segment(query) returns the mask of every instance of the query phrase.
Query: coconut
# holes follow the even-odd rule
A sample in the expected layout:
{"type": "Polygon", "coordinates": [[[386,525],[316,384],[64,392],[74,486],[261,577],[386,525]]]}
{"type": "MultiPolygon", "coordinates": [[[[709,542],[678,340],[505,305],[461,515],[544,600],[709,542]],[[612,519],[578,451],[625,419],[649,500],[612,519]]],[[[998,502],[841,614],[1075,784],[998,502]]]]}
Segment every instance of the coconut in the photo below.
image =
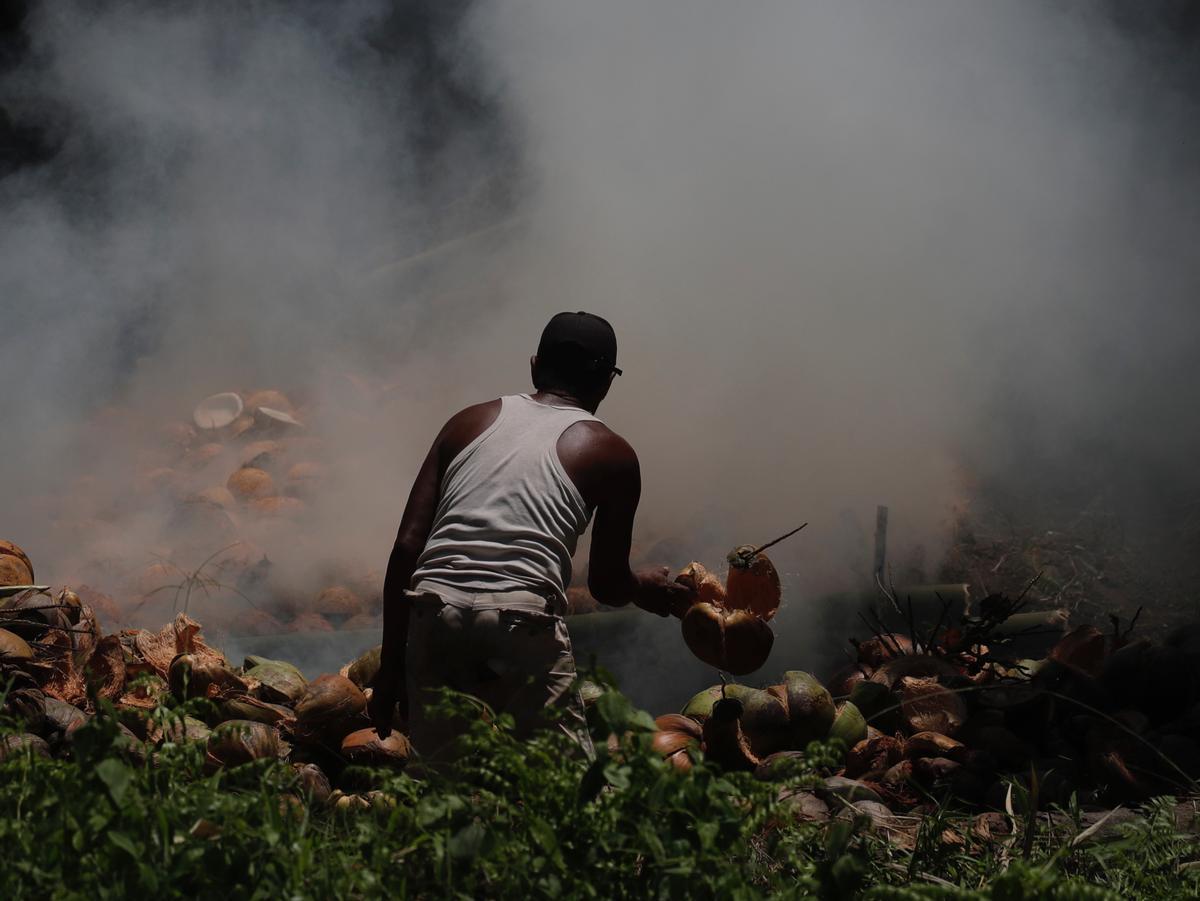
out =
{"type": "Polygon", "coordinates": [[[845,702],[837,709],[837,713],[827,737],[840,739],[848,750],[866,738],[867,726],[866,721],[859,709],[851,702],[845,702]]]}
{"type": "Polygon", "coordinates": [[[258,662],[244,671],[244,677],[248,680],[259,683],[255,693],[260,701],[276,704],[293,705],[302,698],[309,684],[298,669],[289,662],[259,658],[252,658],[258,662]]]}
{"type": "Polygon", "coordinates": [[[183,744],[189,742],[207,742],[212,735],[212,730],[202,721],[194,717],[185,715],[181,720],[171,720],[164,731],[164,738],[176,744],[183,744]]]}
{"type": "Polygon", "coordinates": [[[193,420],[198,428],[202,430],[215,430],[224,428],[230,425],[242,414],[244,406],[240,396],[231,392],[214,394],[200,402],[193,411],[193,420]]]}
{"type": "Polygon", "coordinates": [[[739,699],[743,704],[742,726],[756,755],[763,757],[774,752],[788,748],[790,740],[790,726],[788,710],[785,702],[766,690],[752,690],[739,699]]]}
{"type": "Polygon", "coordinates": [[[714,704],[711,715],[705,720],[702,731],[706,758],[729,770],[753,771],[762,761],[753,752],[748,739],[741,728],[740,721],[744,709],[742,703],[736,699],[727,697],[714,704]]]}
{"type": "Polygon", "coordinates": [[[285,626],[280,620],[263,610],[249,610],[239,614],[230,622],[229,629],[232,635],[249,636],[275,635],[285,631],[285,626]]]}
{"type": "Polygon", "coordinates": [[[702,736],[701,726],[693,718],[681,714],[665,714],[655,718],[655,725],[660,732],[672,732],[685,734],[698,742],[702,736]]]}
{"type": "Polygon", "coordinates": [[[378,645],[365,652],[345,667],[342,674],[360,688],[364,689],[372,685],[379,671],[381,664],[382,645],[378,645]]]}
{"type": "Polygon", "coordinates": [[[227,699],[221,703],[221,717],[226,720],[247,720],[262,723],[266,725],[274,725],[284,720],[292,717],[292,712],[288,707],[277,704],[267,703],[248,695],[242,695],[227,699]]]}
{"type": "Polygon", "coordinates": [[[61,736],[83,725],[88,719],[87,714],[75,706],[52,696],[46,695],[44,702],[44,719],[51,730],[61,736]]]}
{"type": "Polygon", "coordinates": [[[33,585],[33,573],[21,558],[11,555],[5,554],[0,556],[0,587],[33,585]]]}
{"type": "Polygon", "coordinates": [[[862,664],[848,665],[838,670],[826,680],[826,684],[834,697],[847,698],[856,685],[866,680],[873,670],[862,664]]]}
{"type": "Polygon", "coordinates": [[[353,765],[399,769],[406,765],[412,753],[410,742],[404,735],[394,729],[386,739],[380,739],[374,728],[366,728],[352,732],[343,739],[341,745],[341,754],[353,765]]]}
{"type": "Polygon", "coordinates": [[[725,587],[717,576],[707,571],[703,565],[697,562],[692,562],[677,575],[675,581],[688,587],[694,592],[696,601],[713,604],[719,607],[725,607],[726,593],[725,587]]]}
{"type": "Polygon", "coordinates": [[[211,657],[192,654],[179,654],[171,662],[168,669],[168,680],[172,693],[181,700],[199,697],[211,697],[228,692],[245,692],[247,688],[246,684],[234,671],[217,659],[211,657]]]}
{"type": "Polygon", "coordinates": [[[951,736],[961,728],[967,717],[966,705],[959,694],[950,691],[938,683],[935,677],[903,677],[900,683],[901,715],[911,733],[934,732],[951,736]]]}
{"type": "Polygon", "coordinates": [[[233,767],[256,760],[277,757],[281,749],[279,740],[273,728],[264,724],[247,720],[231,720],[219,724],[208,739],[206,747],[206,761],[210,766],[223,767],[233,767]]]}
{"type": "Polygon", "coordinates": [[[285,412],[289,414],[294,413],[293,405],[284,393],[274,389],[262,389],[249,393],[245,400],[245,408],[252,410],[263,406],[285,412]]]}
{"type": "Polygon", "coordinates": [[[722,685],[716,685],[700,691],[690,699],[682,710],[682,714],[702,722],[711,714],[713,706],[722,696],[722,685]]]}
{"type": "Polygon", "coordinates": [[[854,778],[876,779],[901,759],[903,749],[901,743],[893,736],[882,735],[862,740],[849,749],[844,766],[846,776],[854,778]]]}
{"type": "Polygon", "coordinates": [[[355,615],[345,620],[341,625],[342,631],[371,631],[378,632],[382,627],[382,618],[363,612],[355,615]]]}
{"type": "Polygon", "coordinates": [[[965,759],[968,749],[964,744],[948,736],[934,732],[919,732],[909,737],[904,743],[904,753],[906,758],[947,758],[961,762],[965,759]]]}
{"type": "Polygon", "coordinates": [[[1104,635],[1092,625],[1081,625],[1074,629],[1057,642],[1050,652],[1049,657],[1063,665],[1082,672],[1091,677],[1099,677],[1106,654],[1106,644],[1104,635]]]}
{"type": "Polygon", "coordinates": [[[36,756],[44,758],[50,758],[49,744],[39,736],[31,734],[14,734],[0,737],[0,761],[24,755],[36,756]]]}
{"type": "Polygon", "coordinates": [[[854,704],[864,716],[869,726],[874,726],[886,732],[895,731],[899,726],[899,700],[887,686],[877,682],[865,681],[854,686],[848,700],[854,704]]]}
{"type": "Polygon", "coordinates": [[[753,546],[740,546],[728,554],[729,570],[726,582],[726,608],[746,610],[764,620],[770,620],[778,611],[781,600],[781,583],[775,567],[764,554],[754,554],[753,546]]]}
{"type": "Polygon", "coordinates": [[[910,639],[897,633],[886,633],[856,644],[859,662],[873,668],[877,668],[889,660],[905,655],[914,653],[914,648],[910,639]]]}
{"type": "MultiPolygon", "coordinates": [[[[0,557],[7,556],[11,556],[20,560],[25,565],[30,575],[30,584],[34,577],[34,569],[30,560],[26,553],[17,545],[11,541],[0,539],[0,557]]],[[[12,583],[15,584],[29,584],[27,583],[12,583]]]]}
{"type": "Polygon", "coordinates": [[[264,432],[278,433],[304,427],[302,423],[285,411],[265,406],[259,406],[254,409],[254,422],[255,428],[264,432]]]}
{"type": "Polygon", "coordinates": [[[754,774],[755,778],[761,781],[782,781],[804,771],[801,768],[805,759],[805,753],[801,751],[789,750],[782,750],[766,756],[755,770],[754,774]]]}
{"type": "Polygon", "coordinates": [[[325,618],[318,613],[310,612],[304,612],[295,617],[292,622],[287,625],[287,632],[329,632],[335,630],[333,625],[325,618]]]}
{"type": "Polygon", "coordinates": [[[256,498],[248,502],[248,509],[257,516],[264,519],[294,520],[302,516],[306,509],[306,505],[300,500],[294,497],[278,496],[256,498]]]}
{"type": "Polygon", "coordinates": [[[347,618],[356,614],[363,612],[363,602],[356,594],[346,587],[338,585],[329,587],[320,592],[310,609],[329,618],[347,618]]]}
{"type": "Polygon", "coordinates": [[[651,749],[662,757],[676,769],[682,772],[690,770],[693,765],[692,750],[700,751],[702,734],[700,725],[689,717],[679,714],[667,714],[656,718],[655,723],[658,729],[652,736],[651,749]]]}
{"type": "Polygon", "coordinates": [[[836,716],[833,700],[827,689],[811,674],[801,671],[789,671],[784,673],[788,706],[789,719],[793,745],[798,748],[803,748],[811,741],[823,739],[827,736],[836,716]]]}
{"type": "Polygon", "coordinates": [[[948,679],[958,677],[961,673],[943,658],[920,654],[907,654],[884,662],[871,676],[871,681],[893,688],[905,677],[938,677],[948,679]]]}
{"type": "Polygon", "coordinates": [[[768,658],[773,644],[773,633],[763,620],[745,610],[727,611],[711,603],[700,602],[693,605],[681,619],[681,631],[685,642],[695,656],[705,663],[737,675],[747,674],[761,668],[768,658]]]}
{"type": "Polygon", "coordinates": [[[182,459],[179,465],[192,470],[201,470],[223,455],[225,449],[224,445],[216,442],[209,442],[191,449],[182,459]]]}
{"type": "Polygon", "coordinates": [[[319,766],[309,763],[292,763],[297,780],[297,787],[300,793],[319,804],[325,803],[333,791],[328,779],[319,766]]]}
{"type": "Polygon", "coordinates": [[[246,445],[241,452],[241,466],[246,467],[255,467],[265,469],[278,463],[287,450],[282,442],[275,440],[259,440],[246,445]]]}
{"type": "Polygon", "coordinates": [[[124,654],[119,637],[114,634],[101,638],[85,664],[83,674],[86,681],[92,687],[98,697],[108,700],[114,700],[122,694],[126,677],[124,654]]]}
{"type": "Polygon", "coordinates": [[[240,500],[245,501],[272,496],[274,492],[273,480],[268,472],[255,467],[241,467],[232,474],[227,481],[226,486],[234,496],[240,500]]]}
{"type": "Polygon", "coordinates": [[[83,607],[82,602],[78,594],[70,588],[63,588],[60,592],[57,598],[57,603],[61,605],[67,618],[68,622],[72,625],[78,625],[80,621],[83,607]]]}
{"type": "Polygon", "coordinates": [[[362,691],[347,678],[339,675],[323,675],[309,684],[305,692],[295,706],[297,722],[296,730],[297,736],[306,739],[340,743],[346,735],[366,725],[365,720],[367,700],[362,691]]]}
{"type": "Polygon", "coordinates": [[[50,639],[61,637],[70,626],[67,611],[59,607],[54,599],[47,594],[39,591],[30,590],[6,599],[0,603],[0,622],[10,631],[30,641],[34,641],[43,637],[49,630],[54,629],[59,633],[50,639]]]}

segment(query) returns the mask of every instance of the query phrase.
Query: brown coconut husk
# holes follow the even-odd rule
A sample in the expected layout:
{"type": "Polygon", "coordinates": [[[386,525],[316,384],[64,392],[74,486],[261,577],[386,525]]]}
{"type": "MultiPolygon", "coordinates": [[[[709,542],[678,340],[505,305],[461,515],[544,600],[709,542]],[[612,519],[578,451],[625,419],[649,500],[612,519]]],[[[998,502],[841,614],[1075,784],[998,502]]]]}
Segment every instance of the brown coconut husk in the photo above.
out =
{"type": "Polygon", "coordinates": [[[726,581],[726,608],[750,611],[765,622],[771,620],[778,611],[781,601],[781,585],[778,573],[770,560],[762,553],[754,554],[752,545],[733,549],[728,556],[730,566],[726,581]]]}
{"type": "Polygon", "coordinates": [[[247,505],[247,509],[260,518],[269,519],[292,520],[300,518],[306,510],[306,505],[299,498],[284,496],[271,496],[252,499],[247,505]]]}
{"type": "Polygon", "coordinates": [[[1105,636],[1092,625],[1081,625],[1071,631],[1056,643],[1050,652],[1049,657],[1057,662],[1094,678],[1100,675],[1107,653],[1105,636]]]}
{"type": "Polygon", "coordinates": [[[906,739],[904,743],[904,756],[909,759],[922,758],[947,758],[963,763],[968,753],[968,747],[961,742],[942,734],[934,732],[919,732],[906,739]]]}
{"type": "Polygon", "coordinates": [[[900,680],[901,715],[911,733],[932,732],[952,736],[961,729],[967,718],[967,708],[960,695],[950,691],[933,677],[905,677],[900,680]]]}
{"type": "Polygon", "coordinates": [[[741,702],[732,698],[723,698],[714,705],[711,715],[704,722],[702,730],[706,758],[728,770],[753,771],[762,763],[761,759],[753,751],[747,737],[741,729],[740,720],[743,710],[741,702]]]}
{"type": "Polygon", "coordinates": [[[183,613],[178,613],[172,623],[165,626],[156,634],[147,630],[139,630],[134,637],[134,645],[140,657],[153,668],[157,674],[166,678],[172,662],[179,654],[189,654],[201,661],[206,661],[224,665],[226,661],[220,652],[207,646],[200,633],[200,624],[183,613]]]}
{"type": "Polygon", "coordinates": [[[412,748],[408,738],[397,730],[393,730],[386,739],[381,739],[374,728],[366,728],[349,733],[341,742],[341,754],[350,763],[355,765],[396,769],[402,769],[407,763],[412,753],[412,748]]]}
{"type": "Polygon", "coordinates": [[[29,572],[30,576],[30,583],[12,583],[15,584],[31,584],[34,577],[34,569],[28,555],[16,544],[8,540],[0,539],[0,557],[5,556],[10,556],[15,557],[23,563],[29,572]]]}
{"type": "Polygon", "coordinates": [[[210,768],[233,767],[261,759],[267,759],[280,756],[282,748],[277,734],[273,728],[264,724],[247,720],[231,720],[219,724],[209,737],[206,747],[206,765],[210,768]]]}
{"type": "Polygon", "coordinates": [[[850,778],[871,779],[878,779],[892,767],[902,759],[903,746],[899,740],[891,736],[883,735],[877,737],[864,739],[851,748],[847,755],[845,765],[845,775],[850,778]]]}
{"type": "Polygon", "coordinates": [[[272,496],[274,492],[274,485],[273,480],[269,473],[256,467],[244,466],[232,473],[227,481],[226,486],[234,496],[240,500],[245,501],[272,496]]]}
{"type": "Polygon", "coordinates": [[[83,669],[83,675],[86,682],[91,685],[98,697],[112,701],[119,697],[123,692],[126,676],[124,656],[119,637],[115,635],[109,635],[100,640],[83,669]]]}
{"type": "Polygon", "coordinates": [[[298,739],[324,742],[340,746],[342,739],[352,732],[365,726],[367,698],[362,691],[347,678],[339,675],[324,675],[309,683],[304,694],[295,705],[296,719],[295,733],[298,739]]]}
{"type": "Polygon", "coordinates": [[[5,554],[0,556],[0,587],[28,585],[33,585],[33,574],[30,568],[20,557],[5,554]]]}

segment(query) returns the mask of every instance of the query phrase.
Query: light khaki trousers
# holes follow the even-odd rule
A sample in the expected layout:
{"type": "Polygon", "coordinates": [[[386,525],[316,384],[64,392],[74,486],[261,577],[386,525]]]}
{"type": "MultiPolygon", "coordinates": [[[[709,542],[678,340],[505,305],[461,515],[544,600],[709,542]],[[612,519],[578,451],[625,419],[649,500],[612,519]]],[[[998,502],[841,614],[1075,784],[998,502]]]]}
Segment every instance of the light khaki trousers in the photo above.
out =
{"type": "Polygon", "coordinates": [[[554,724],[573,738],[590,760],[594,755],[577,684],[576,668],[566,623],[551,601],[534,593],[521,591],[486,593],[463,590],[425,581],[407,594],[411,607],[407,652],[407,673],[410,711],[409,732],[415,749],[423,758],[433,761],[454,758],[453,742],[470,724],[457,718],[438,717],[425,708],[438,697],[438,689],[449,688],[478,698],[495,711],[513,716],[518,736],[527,737],[534,729],[554,724]]]}

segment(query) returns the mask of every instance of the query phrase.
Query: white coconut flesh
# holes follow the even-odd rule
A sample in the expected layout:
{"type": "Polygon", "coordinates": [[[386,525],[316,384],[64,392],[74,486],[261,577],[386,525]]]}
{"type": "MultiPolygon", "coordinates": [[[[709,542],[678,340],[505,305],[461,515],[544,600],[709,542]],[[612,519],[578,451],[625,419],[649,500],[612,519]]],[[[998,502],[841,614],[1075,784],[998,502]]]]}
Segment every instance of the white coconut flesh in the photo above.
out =
{"type": "Polygon", "coordinates": [[[243,402],[238,394],[230,392],[211,395],[199,403],[193,413],[193,420],[198,427],[204,429],[220,429],[229,426],[240,416],[243,410],[243,402]]]}
{"type": "Polygon", "coordinates": [[[287,413],[279,410],[261,406],[256,409],[255,414],[258,419],[266,425],[283,425],[297,427],[302,427],[303,424],[287,413]]]}

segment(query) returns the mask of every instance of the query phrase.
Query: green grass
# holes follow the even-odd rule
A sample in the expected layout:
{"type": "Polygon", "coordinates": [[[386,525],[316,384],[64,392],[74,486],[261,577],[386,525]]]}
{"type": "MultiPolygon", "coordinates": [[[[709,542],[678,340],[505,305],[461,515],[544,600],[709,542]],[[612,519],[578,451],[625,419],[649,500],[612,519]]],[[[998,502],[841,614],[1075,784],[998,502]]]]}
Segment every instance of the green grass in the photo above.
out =
{"type": "MultiPolygon", "coordinates": [[[[647,749],[652,721],[615,692],[604,695],[596,709],[596,734],[625,734],[620,750],[589,765],[571,753],[570,740],[553,732],[519,743],[503,728],[480,727],[466,739],[470,753],[454,773],[419,780],[398,774],[379,778],[396,803],[344,814],[305,800],[280,800],[298,791],[290,767],[270,760],[206,776],[201,746],[165,744],[153,763],[136,763],[111,718],[99,716],[76,734],[70,759],[45,760],[18,753],[0,764],[0,898],[190,897],[213,898],[762,898],[1190,898],[1200,895],[1200,876],[1185,863],[1198,855],[1195,837],[1177,832],[1169,799],[1154,803],[1118,837],[1101,844],[1062,847],[1063,840],[1037,832],[1028,858],[1023,857],[1022,823],[1013,823],[1016,840],[987,844],[970,837],[970,820],[945,808],[927,819],[912,850],[902,851],[855,820],[818,824],[794,822],[776,798],[781,787],[699,765],[688,775],[677,774],[647,749]],[[943,840],[946,828],[968,837],[966,845],[943,840]]],[[[788,776],[795,786],[813,778],[815,763],[788,776]]]]}

